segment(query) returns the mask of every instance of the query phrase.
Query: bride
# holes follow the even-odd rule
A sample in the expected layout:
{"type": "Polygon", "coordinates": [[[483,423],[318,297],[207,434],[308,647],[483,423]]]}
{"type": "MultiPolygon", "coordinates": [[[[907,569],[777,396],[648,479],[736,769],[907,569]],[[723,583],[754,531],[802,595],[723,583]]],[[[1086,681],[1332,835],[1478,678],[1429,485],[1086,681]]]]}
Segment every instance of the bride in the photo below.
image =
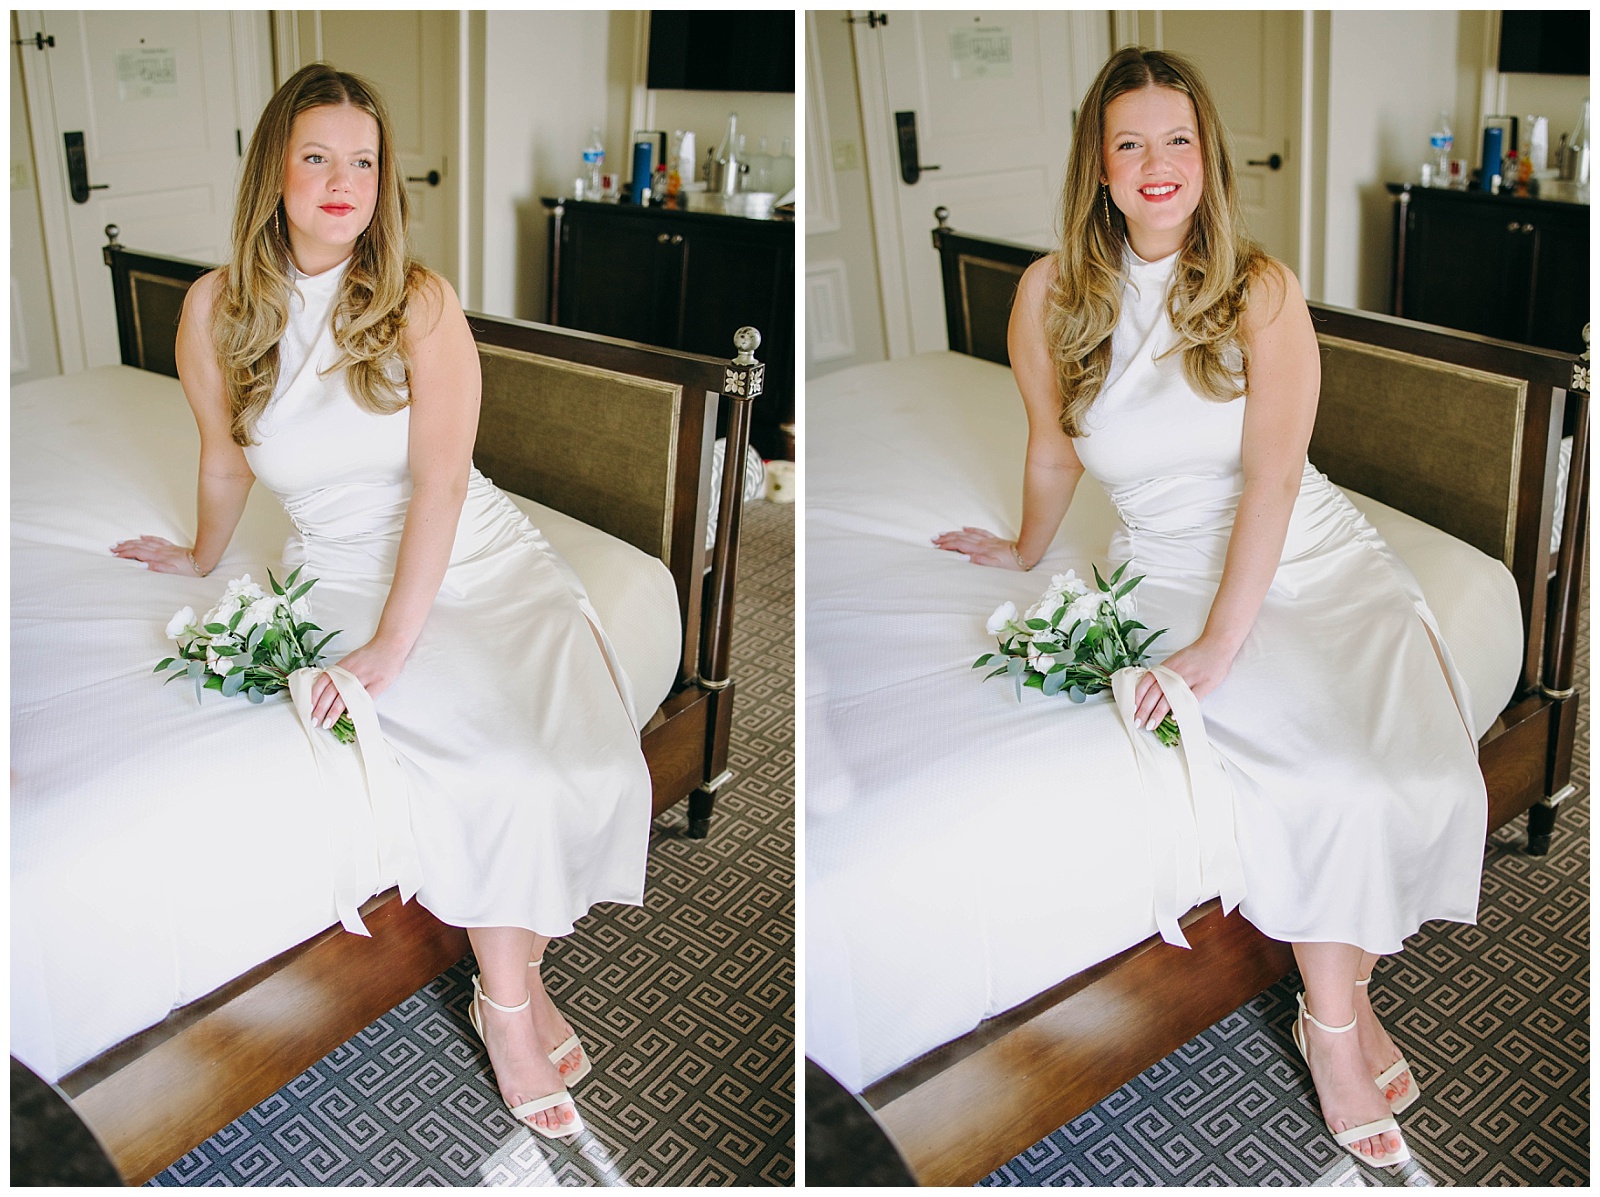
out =
{"type": "MultiPolygon", "coordinates": [[[[1011,315],[1008,351],[1029,420],[1021,530],[1013,541],[975,527],[941,534],[933,543],[987,567],[1028,571],[1045,553],[1086,470],[1105,487],[1122,520],[1110,555],[1146,577],[1139,590],[1142,623],[1169,628],[1167,666],[1201,702],[1207,735],[1229,776],[1246,893],[1238,909],[1265,934],[1292,944],[1305,988],[1294,1029],[1332,1133],[1365,1163],[1389,1166],[1410,1159],[1395,1117],[1419,1097],[1417,1077],[1375,1015],[1366,989],[1375,963],[1429,918],[1474,922],[1488,813],[1462,688],[1414,578],[1343,495],[1305,460],[1321,383],[1317,343],[1296,277],[1244,236],[1232,162],[1213,101],[1194,67],[1176,55],[1126,48],[1105,64],[1081,105],[1064,189],[1061,247],[1026,270],[1011,315]]],[[[1148,672],[1135,691],[1136,722],[1154,729],[1169,711],[1168,697],[1148,672]]]]}
{"type": "MultiPolygon", "coordinates": [[[[156,571],[205,575],[220,561],[257,477],[282,501],[295,527],[284,560],[320,580],[312,597],[319,625],[344,629],[349,651],[338,662],[378,704],[381,726],[408,783],[397,858],[414,860],[417,899],[443,921],[466,928],[479,965],[471,1011],[511,1114],[548,1138],[575,1136],[584,1128],[568,1089],[592,1067],[580,1041],[546,994],[539,969],[546,947],[598,901],[642,902],[651,786],[625,686],[580,582],[513,505],[471,463],[482,386],[475,343],[452,286],[408,257],[406,198],[388,115],[370,84],[315,63],[290,77],[264,108],[244,161],[229,264],[200,278],[188,292],[178,333],[177,367],[201,434],[197,533],[191,547],[144,535],[111,550],[156,571]]],[[[326,672],[310,693],[313,725],[331,728],[346,701],[326,672]]]]}

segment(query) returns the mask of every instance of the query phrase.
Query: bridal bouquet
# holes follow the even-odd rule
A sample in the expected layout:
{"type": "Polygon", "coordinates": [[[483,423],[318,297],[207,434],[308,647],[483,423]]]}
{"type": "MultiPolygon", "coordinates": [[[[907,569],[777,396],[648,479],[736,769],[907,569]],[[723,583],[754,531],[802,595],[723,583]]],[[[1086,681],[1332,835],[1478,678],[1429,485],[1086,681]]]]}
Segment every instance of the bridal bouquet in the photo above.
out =
{"type": "MultiPolygon", "coordinates": [[[[312,635],[322,630],[309,620],[305,597],[317,581],[313,578],[296,585],[301,570],[297,567],[282,584],[268,571],[272,594],[268,594],[247,575],[229,582],[219,603],[197,622],[193,607],[184,607],[168,623],[165,633],[178,644],[178,656],[163,659],[153,672],[171,671],[166,681],[187,678],[194,682],[198,701],[204,689],[219,690],[225,698],[242,694],[254,703],[288,688],[288,676],[296,670],[322,664],[321,650],[339,631],[330,632],[319,640],[312,635]]],[[[329,730],[346,745],[355,741],[355,729],[347,712],[329,730]]]]}
{"type": "MultiPolygon", "coordinates": [[[[1020,701],[1023,686],[1041,689],[1046,696],[1065,692],[1074,703],[1110,688],[1112,675],[1121,669],[1144,665],[1150,645],[1165,632],[1164,628],[1139,639],[1135,634],[1146,627],[1132,618],[1137,609],[1133,592],[1143,576],[1122,583],[1126,562],[1106,581],[1093,566],[1095,590],[1072,571],[1053,577],[1049,590],[1019,619],[1015,604],[1003,603],[988,620],[987,631],[997,637],[998,651],[981,655],[972,668],[1000,663],[984,680],[1003,675],[1012,678],[1020,701]]],[[[1153,731],[1169,747],[1179,743],[1179,729],[1170,712],[1153,731]]]]}

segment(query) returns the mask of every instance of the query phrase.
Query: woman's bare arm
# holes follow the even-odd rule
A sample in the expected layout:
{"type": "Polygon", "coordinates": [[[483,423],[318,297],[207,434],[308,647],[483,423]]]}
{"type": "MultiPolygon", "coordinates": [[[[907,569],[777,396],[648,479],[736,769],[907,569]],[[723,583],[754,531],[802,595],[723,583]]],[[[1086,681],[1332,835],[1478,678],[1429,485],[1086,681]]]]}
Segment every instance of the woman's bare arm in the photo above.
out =
{"type": "Polygon", "coordinates": [[[232,440],[230,415],[211,327],[212,311],[223,279],[220,271],[212,271],[195,282],[186,295],[179,326],[175,351],[180,380],[198,425],[201,441],[197,491],[197,533],[192,551],[160,537],[148,535],[118,543],[111,551],[117,556],[143,562],[152,571],[185,574],[210,572],[221,558],[235,530],[255,479],[241,447],[232,440]]]}
{"type": "Polygon", "coordinates": [[[1048,549],[1069,506],[1084,469],[1069,438],[1060,426],[1060,395],[1053,363],[1044,334],[1045,301],[1054,270],[1053,258],[1036,260],[1023,275],[1008,326],[1008,349],[1014,375],[1028,415],[1029,433],[1024,469],[1022,522],[1016,542],[1005,540],[983,529],[967,528],[933,537],[936,547],[966,554],[972,562],[1016,570],[1035,565],[1048,549]]]}
{"type": "MultiPolygon", "coordinates": [[[[409,460],[412,488],[390,591],[374,638],[339,661],[375,697],[396,679],[430,612],[447,570],[467,489],[481,397],[481,378],[476,345],[460,304],[448,282],[432,275],[413,297],[407,334],[411,365],[409,460]]],[[[345,708],[325,674],[313,686],[313,721],[330,727],[345,708]]]]}
{"type": "MultiPolygon", "coordinates": [[[[1244,480],[1220,582],[1201,637],[1163,662],[1183,678],[1198,698],[1220,686],[1255,620],[1277,570],[1300,486],[1320,390],[1320,361],[1309,312],[1296,277],[1276,261],[1253,285],[1241,328],[1250,354],[1250,375],[1244,422],[1242,457],[1244,480]]],[[[1165,717],[1169,707],[1153,677],[1146,675],[1136,692],[1136,721],[1153,727],[1165,717]]]]}

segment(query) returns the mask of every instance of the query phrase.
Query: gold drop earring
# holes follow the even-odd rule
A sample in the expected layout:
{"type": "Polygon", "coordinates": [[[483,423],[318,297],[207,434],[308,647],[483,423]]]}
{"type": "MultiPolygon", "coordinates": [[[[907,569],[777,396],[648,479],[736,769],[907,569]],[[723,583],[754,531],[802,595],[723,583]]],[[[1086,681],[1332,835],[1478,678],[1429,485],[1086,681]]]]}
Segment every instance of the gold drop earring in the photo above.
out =
{"type": "Polygon", "coordinates": [[[1108,188],[1102,183],[1102,196],[1104,217],[1108,233],[1113,232],[1109,209],[1108,188]]]}

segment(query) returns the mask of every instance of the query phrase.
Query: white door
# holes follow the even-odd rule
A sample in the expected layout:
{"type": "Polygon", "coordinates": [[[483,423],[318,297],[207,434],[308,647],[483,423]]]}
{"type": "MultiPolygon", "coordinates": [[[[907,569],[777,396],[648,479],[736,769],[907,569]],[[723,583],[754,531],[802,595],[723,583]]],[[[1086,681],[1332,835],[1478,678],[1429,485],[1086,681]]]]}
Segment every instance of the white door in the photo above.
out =
{"type": "Polygon", "coordinates": [[[457,13],[453,11],[322,10],[295,13],[299,64],[323,61],[373,82],[389,111],[410,201],[410,238],[413,255],[459,288],[461,283],[457,266],[457,85],[457,13]]]}
{"type": "Polygon", "coordinates": [[[64,371],[120,361],[109,275],[101,255],[107,224],[119,226],[121,242],[129,247],[216,263],[226,257],[240,147],[259,110],[240,113],[250,98],[253,63],[240,72],[235,55],[249,55],[249,41],[226,13],[105,11],[21,13],[19,24],[24,39],[38,31],[55,42],[40,51],[27,44],[22,56],[51,264],[52,286],[64,371]],[[82,170],[72,170],[68,156],[69,143],[82,144],[82,170]],[[74,176],[93,189],[73,197],[74,176]]]}
{"type": "Polygon", "coordinates": [[[1301,13],[1288,11],[1221,11],[1165,10],[1138,13],[1141,44],[1178,53],[1192,60],[1209,86],[1231,140],[1241,199],[1250,234],[1273,256],[1299,271],[1300,159],[1301,13]]]}
{"type": "Polygon", "coordinates": [[[951,226],[961,231],[1045,246],[1052,245],[1076,105],[1109,52],[1109,23],[1106,12],[891,12],[886,24],[861,15],[853,27],[890,357],[947,348],[937,256],[930,243],[936,206],[949,208],[951,226]],[[912,114],[923,173],[912,183],[903,176],[900,133],[908,118],[912,114]]]}

